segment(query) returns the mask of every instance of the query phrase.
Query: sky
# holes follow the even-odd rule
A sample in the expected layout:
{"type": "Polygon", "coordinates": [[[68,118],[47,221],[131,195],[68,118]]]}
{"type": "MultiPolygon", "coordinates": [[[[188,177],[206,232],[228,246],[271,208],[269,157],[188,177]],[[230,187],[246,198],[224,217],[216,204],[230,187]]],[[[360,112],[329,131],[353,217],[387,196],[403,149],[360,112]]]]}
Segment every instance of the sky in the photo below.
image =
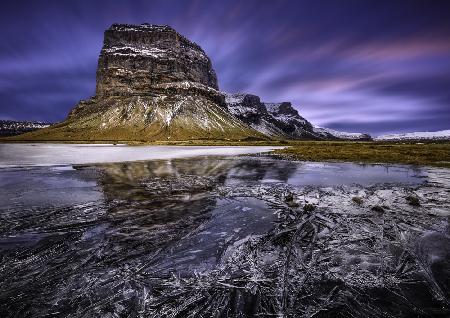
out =
{"type": "Polygon", "coordinates": [[[93,0],[61,1],[15,1],[3,2],[0,15],[0,119],[52,121],[61,121],[80,99],[86,99],[94,94],[97,59],[102,46],[104,30],[114,23],[136,23],[166,24],[200,45],[208,55],[218,76],[220,90],[231,92],[245,92],[260,96],[262,101],[271,102],[291,101],[300,114],[316,125],[352,132],[366,132],[375,135],[396,132],[430,131],[450,129],[450,1],[387,1],[344,0],[280,1],[233,1],[176,1],[172,0],[150,1],[97,1],[93,0]]]}

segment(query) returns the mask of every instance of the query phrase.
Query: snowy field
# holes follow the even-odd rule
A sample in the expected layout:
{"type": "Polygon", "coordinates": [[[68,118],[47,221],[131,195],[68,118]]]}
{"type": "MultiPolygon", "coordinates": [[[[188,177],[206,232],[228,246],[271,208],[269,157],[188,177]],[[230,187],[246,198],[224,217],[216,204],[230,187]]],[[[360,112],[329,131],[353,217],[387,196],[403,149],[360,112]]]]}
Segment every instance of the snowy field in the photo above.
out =
{"type": "Polygon", "coordinates": [[[0,167],[31,166],[45,166],[75,164],[105,163],[148,160],[167,159],[201,156],[230,156],[246,154],[253,154],[266,152],[284,147],[246,146],[236,146],[232,147],[226,146],[135,146],[103,144],[0,144],[0,167]]]}

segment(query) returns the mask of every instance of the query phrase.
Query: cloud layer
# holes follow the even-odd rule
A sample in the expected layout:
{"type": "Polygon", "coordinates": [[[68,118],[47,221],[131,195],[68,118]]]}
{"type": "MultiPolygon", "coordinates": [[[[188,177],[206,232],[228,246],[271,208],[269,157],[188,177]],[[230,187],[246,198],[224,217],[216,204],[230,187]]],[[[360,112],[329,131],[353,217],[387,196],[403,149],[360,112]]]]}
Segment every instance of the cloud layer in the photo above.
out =
{"type": "Polygon", "coordinates": [[[342,130],[368,132],[376,135],[380,133],[448,129],[450,121],[450,9],[446,1],[393,1],[382,3],[377,1],[117,1],[18,1],[5,5],[0,14],[0,119],[28,119],[48,121],[62,120],[70,109],[81,99],[91,97],[95,88],[95,72],[98,55],[102,45],[103,31],[113,23],[140,23],[169,24],[186,36],[201,45],[211,58],[222,90],[248,92],[261,96],[264,101],[292,101],[301,114],[316,124],[342,130]]]}

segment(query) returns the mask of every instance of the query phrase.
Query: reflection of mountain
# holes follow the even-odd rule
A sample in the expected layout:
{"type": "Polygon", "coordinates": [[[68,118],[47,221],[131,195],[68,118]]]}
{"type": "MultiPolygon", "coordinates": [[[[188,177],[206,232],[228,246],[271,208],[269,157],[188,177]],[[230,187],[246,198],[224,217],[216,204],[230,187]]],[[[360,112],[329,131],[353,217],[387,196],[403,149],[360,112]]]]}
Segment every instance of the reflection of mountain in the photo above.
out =
{"type": "Polygon", "coordinates": [[[102,165],[102,176],[99,181],[104,190],[106,198],[110,200],[136,200],[141,201],[157,199],[172,199],[180,196],[203,193],[209,191],[216,185],[222,183],[233,161],[229,160],[220,160],[207,158],[201,159],[188,159],[122,163],[110,164],[102,165]]]}
{"type": "Polygon", "coordinates": [[[99,183],[103,191],[108,208],[106,219],[110,226],[107,236],[114,247],[109,250],[124,250],[125,254],[143,257],[158,248],[164,248],[196,229],[199,225],[210,217],[210,213],[216,204],[216,200],[212,190],[224,181],[228,167],[233,161],[208,159],[194,160],[175,160],[121,163],[102,165],[99,183]]]}
{"type": "Polygon", "coordinates": [[[271,160],[257,159],[248,159],[244,160],[240,160],[239,163],[233,166],[228,175],[228,179],[237,179],[240,181],[244,180],[248,182],[257,183],[264,180],[274,180],[282,182],[287,182],[290,177],[296,172],[299,166],[299,163],[285,160],[277,160],[269,159],[271,160]]]}
{"type": "Polygon", "coordinates": [[[114,222],[124,222],[147,230],[156,229],[163,225],[166,231],[179,233],[193,230],[200,222],[209,217],[208,213],[215,205],[216,199],[214,193],[216,187],[232,181],[254,183],[266,179],[274,179],[285,182],[297,169],[297,164],[289,161],[279,161],[249,158],[229,160],[230,159],[204,158],[122,163],[102,165],[99,182],[108,205],[108,219],[114,222]]]}
{"type": "Polygon", "coordinates": [[[168,251],[176,248],[184,237],[194,235],[198,229],[212,218],[214,212],[223,208],[218,202],[216,188],[236,181],[241,186],[252,185],[268,178],[286,181],[296,168],[297,163],[248,157],[228,159],[224,158],[204,157],[198,158],[109,164],[101,165],[98,183],[102,190],[108,208],[105,218],[106,227],[100,243],[103,247],[103,251],[109,262],[125,262],[132,265],[135,260],[147,268],[159,268],[166,260],[168,251]],[[153,255],[159,250],[157,258],[153,255]]]}
{"type": "Polygon", "coordinates": [[[106,199],[110,201],[140,201],[157,200],[168,201],[182,198],[190,202],[198,196],[204,195],[216,187],[234,179],[243,180],[250,182],[257,182],[267,179],[273,179],[285,182],[293,175],[298,168],[298,163],[289,161],[247,157],[236,159],[231,159],[204,157],[205,158],[184,159],[138,162],[107,164],[101,166],[102,170],[100,181],[106,199]]]}

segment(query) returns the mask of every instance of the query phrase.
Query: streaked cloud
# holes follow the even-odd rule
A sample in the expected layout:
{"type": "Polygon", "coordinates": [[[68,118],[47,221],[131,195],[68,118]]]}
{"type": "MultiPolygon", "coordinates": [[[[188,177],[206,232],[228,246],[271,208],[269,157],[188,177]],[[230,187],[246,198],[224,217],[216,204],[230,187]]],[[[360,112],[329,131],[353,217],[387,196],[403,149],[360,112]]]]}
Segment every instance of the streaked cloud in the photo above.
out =
{"type": "Polygon", "coordinates": [[[79,99],[84,99],[93,94],[95,86],[95,69],[104,31],[112,23],[143,23],[168,24],[202,46],[211,58],[217,73],[221,89],[228,91],[243,91],[258,95],[267,101],[292,101],[301,114],[316,124],[349,131],[364,131],[376,134],[395,131],[404,131],[448,129],[450,120],[450,11],[448,2],[402,1],[389,2],[352,0],[340,2],[298,1],[162,1],[90,1],[84,0],[68,2],[43,0],[39,1],[20,1],[4,4],[0,16],[0,30],[2,37],[0,44],[0,118],[29,119],[52,121],[62,120],[79,99]]]}

